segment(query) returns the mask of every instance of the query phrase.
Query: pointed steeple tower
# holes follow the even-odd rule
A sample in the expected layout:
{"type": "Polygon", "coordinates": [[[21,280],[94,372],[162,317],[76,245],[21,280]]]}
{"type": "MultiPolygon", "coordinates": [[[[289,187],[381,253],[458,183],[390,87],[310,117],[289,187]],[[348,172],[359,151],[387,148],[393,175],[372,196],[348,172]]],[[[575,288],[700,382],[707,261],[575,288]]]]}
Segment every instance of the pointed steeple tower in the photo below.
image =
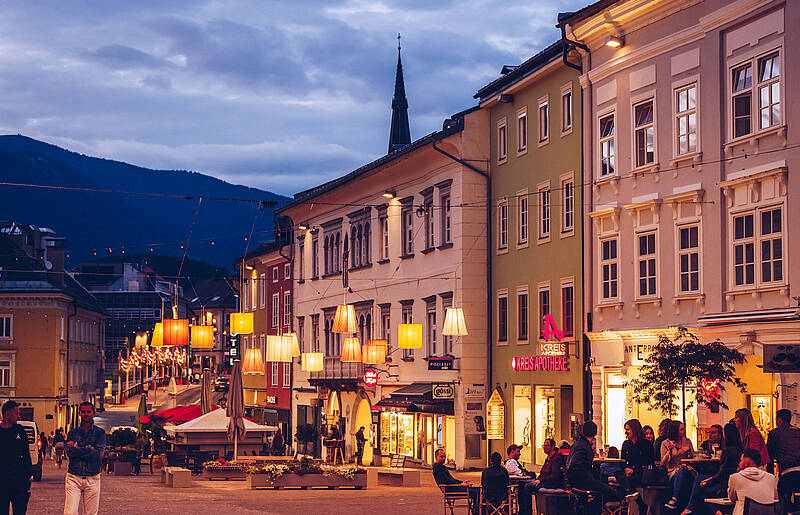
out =
{"type": "Polygon", "coordinates": [[[401,58],[400,53],[401,48],[400,43],[401,34],[398,34],[398,55],[394,94],[392,102],[392,113],[390,135],[389,140],[388,153],[403,147],[411,142],[408,114],[408,103],[405,92],[401,58]]]}

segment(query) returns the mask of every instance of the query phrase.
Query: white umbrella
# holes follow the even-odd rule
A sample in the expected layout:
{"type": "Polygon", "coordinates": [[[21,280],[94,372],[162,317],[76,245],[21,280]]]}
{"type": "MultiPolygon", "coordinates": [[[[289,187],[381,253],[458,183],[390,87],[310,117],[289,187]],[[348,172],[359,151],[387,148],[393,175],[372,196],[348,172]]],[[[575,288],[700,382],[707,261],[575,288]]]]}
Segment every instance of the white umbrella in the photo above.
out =
{"type": "Polygon", "coordinates": [[[244,411],[243,388],[241,365],[241,361],[235,361],[232,373],[229,390],[229,397],[226,409],[226,415],[230,418],[228,426],[228,439],[234,441],[234,459],[235,461],[238,453],[238,438],[244,438],[246,434],[246,430],[244,422],[244,411]]]}

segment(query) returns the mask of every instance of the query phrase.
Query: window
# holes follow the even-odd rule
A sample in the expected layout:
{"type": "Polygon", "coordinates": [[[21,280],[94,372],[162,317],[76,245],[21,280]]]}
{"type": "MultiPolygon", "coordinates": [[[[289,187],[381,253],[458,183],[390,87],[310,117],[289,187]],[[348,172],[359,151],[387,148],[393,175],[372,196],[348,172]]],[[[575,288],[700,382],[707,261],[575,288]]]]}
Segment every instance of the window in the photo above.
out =
{"type": "Polygon", "coordinates": [[[549,114],[548,99],[543,99],[545,100],[540,100],[538,110],[539,134],[539,142],[542,143],[546,142],[549,138],[549,114]]]}
{"type": "Polygon", "coordinates": [[[752,64],[748,64],[734,68],[732,72],[732,89],[733,137],[743,136],[751,133],[751,115],[752,93],[752,64]]]}
{"type": "Polygon", "coordinates": [[[257,286],[258,278],[254,275],[250,281],[250,288],[251,298],[250,303],[252,311],[255,311],[257,306],[257,286]]]}
{"type": "Polygon", "coordinates": [[[679,292],[684,293],[700,292],[699,279],[699,226],[695,225],[683,226],[679,228],[679,292]]]}
{"type": "Polygon", "coordinates": [[[528,198],[527,191],[519,193],[517,196],[519,205],[518,216],[518,243],[523,244],[528,242],[528,198]]]}
{"type": "Polygon", "coordinates": [[[750,213],[734,217],[734,242],[733,246],[734,254],[734,282],[736,286],[751,285],[755,283],[755,256],[754,227],[754,215],[750,213]]]}
{"type": "MultiPolygon", "coordinates": [[[[412,312],[413,306],[410,304],[405,304],[402,308],[402,324],[413,324],[413,317],[412,312]]],[[[403,349],[403,360],[413,360],[414,354],[414,349],[403,349]]]]}
{"type": "MultiPolygon", "coordinates": [[[[452,336],[442,336],[443,346],[443,355],[448,356],[454,356],[454,341],[456,337],[452,336]]],[[[452,307],[452,296],[444,296],[442,299],[442,311],[446,316],[447,309],[452,307]]]]}
{"type": "Polygon", "coordinates": [[[507,293],[498,294],[498,342],[508,342],[508,302],[507,293]]]}
{"type": "Polygon", "coordinates": [[[414,236],[413,227],[413,220],[414,216],[413,207],[410,202],[402,208],[403,232],[403,256],[412,256],[414,251],[413,240],[414,236]]]}
{"type": "Polygon", "coordinates": [[[566,233],[574,231],[575,205],[575,194],[574,179],[571,177],[562,180],[561,187],[561,193],[562,197],[561,201],[562,207],[562,233],[566,233]]]}
{"type": "Polygon", "coordinates": [[[12,337],[12,315],[0,315],[0,338],[8,339],[12,337]]]}
{"type": "Polygon", "coordinates": [[[11,378],[12,370],[11,361],[8,359],[0,359],[0,387],[12,387],[11,378]]]}
{"type": "Polygon", "coordinates": [[[276,266],[272,268],[272,282],[278,282],[279,278],[279,268],[276,266]]]}
{"type": "Polygon", "coordinates": [[[544,239],[550,237],[550,188],[549,187],[543,187],[539,189],[539,238],[544,239]]]}
{"type": "Polygon", "coordinates": [[[285,362],[283,365],[283,379],[282,386],[285,388],[289,388],[291,385],[291,363],[285,362]]]}
{"type": "Polygon", "coordinates": [[[300,242],[298,248],[298,271],[299,281],[304,281],[304,265],[305,261],[304,254],[305,246],[303,242],[300,242]]]}
{"type": "Polygon", "coordinates": [[[279,365],[276,361],[271,364],[271,386],[276,387],[278,386],[279,365]]]}
{"type": "Polygon", "coordinates": [[[647,234],[642,234],[638,236],[638,258],[639,296],[652,296],[656,295],[656,237],[655,233],[649,233],[647,234]]]}
{"type": "Polygon", "coordinates": [[[780,208],[773,208],[761,211],[760,245],[761,247],[761,281],[765,283],[783,281],[782,265],[783,261],[782,242],[782,220],[780,208]]]}
{"type": "Polygon", "coordinates": [[[561,97],[561,124],[562,132],[568,132],[572,127],[572,94],[571,83],[568,89],[562,90],[561,97]]]}
{"type": "Polygon", "coordinates": [[[264,273],[261,273],[259,279],[258,284],[260,308],[263,309],[265,305],[266,278],[264,273]]]}
{"type": "Polygon", "coordinates": [[[527,111],[524,109],[518,113],[517,118],[518,152],[524,152],[527,148],[527,111]]]}
{"type": "Polygon", "coordinates": [[[391,323],[390,308],[387,304],[387,306],[381,306],[381,318],[382,338],[386,340],[388,345],[387,350],[387,356],[391,356],[391,323]]]}
{"type": "Polygon", "coordinates": [[[284,263],[284,279],[286,280],[290,279],[291,275],[291,269],[290,264],[286,263],[285,265],[284,263]]]}
{"type": "Polygon", "coordinates": [[[540,286],[538,291],[539,307],[539,319],[538,317],[539,335],[539,339],[545,339],[543,332],[545,327],[544,324],[544,320],[545,316],[551,314],[551,308],[550,285],[540,286]]]}
{"type": "Polygon", "coordinates": [[[508,248],[508,204],[506,200],[502,200],[498,205],[498,249],[502,250],[508,248]]]}
{"type": "Polygon", "coordinates": [[[291,291],[284,291],[283,294],[284,298],[283,315],[283,325],[291,328],[291,291]]]}
{"type": "Polygon", "coordinates": [[[599,132],[600,138],[599,144],[600,148],[601,169],[600,172],[601,177],[613,175],[616,173],[615,160],[615,149],[614,114],[610,114],[600,119],[600,128],[599,132]]]}
{"type": "Polygon", "coordinates": [[[380,239],[381,243],[380,250],[380,259],[385,260],[389,259],[389,236],[388,219],[388,215],[384,213],[379,217],[380,233],[380,239]]]}
{"type": "Polygon", "coordinates": [[[780,71],[779,54],[776,52],[758,59],[758,79],[759,83],[758,87],[759,109],[759,128],[764,129],[781,124],[780,83],[780,71]]]}
{"type": "Polygon", "coordinates": [[[507,157],[507,136],[506,119],[504,118],[498,122],[497,142],[498,146],[498,161],[504,161],[507,157]]]}
{"type": "Polygon", "coordinates": [[[634,131],[635,165],[636,168],[648,165],[654,163],[655,137],[653,105],[653,100],[649,99],[634,106],[634,131]]]}
{"type": "Polygon", "coordinates": [[[312,240],[312,278],[316,279],[319,275],[319,251],[318,238],[314,237],[312,240]]]}
{"type": "Polygon", "coordinates": [[[297,333],[298,341],[301,353],[306,352],[306,347],[304,341],[305,332],[304,331],[304,326],[305,322],[304,317],[300,316],[302,317],[297,317],[297,323],[298,321],[297,329],[297,333]]]}
{"type": "Polygon", "coordinates": [[[618,296],[618,264],[617,259],[618,255],[617,244],[617,238],[601,240],[601,264],[602,300],[616,299],[618,296]]]}
{"type": "Polygon", "coordinates": [[[315,313],[312,317],[312,352],[319,352],[320,347],[319,342],[320,342],[319,319],[319,315],[315,313]]]}
{"type": "Polygon", "coordinates": [[[435,301],[427,303],[426,314],[426,322],[428,346],[428,356],[439,356],[442,349],[439,348],[437,340],[437,329],[436,304],[435,301]]]}
{"type": "Polygon", "coordinates": [[[451,202],[450,195],[449,194],[441,196],[442,229],[442,244],[448,244],[452,242],[451,229],[451,202]]]}
{"type": "Polygon", "coordinates": [[[697,84],[692,85],[677,89],[675,95],[677,140],[676,145],[677,156],[697,152],[697,84]]]}
{"type": "Polygon", "coordinates": [[[517,291],[517,339],[521,341],[528,341],[528,336],[529,315],[528,310],[528,289],[522,289],[517,291]]]}
{"type": "Polygon", "coordinates": [[[280,300],[279,293],[274,293],[272,296],[272,314],[271,327],[274,328],[278,327],[279,322],[280,300]]]}
{"type": "Polygon", "coordinates": [[[435,245],[434,238],[435,234],[434,227],[435,226],[432,199],[427,199],[424,206],[425,212],[424,217],[426,236],[426,249],[432,249],[435,245]]]}
{"type": "Polygon", "coordinates": [[[575,301],[574,296],[574,283],[570,282],[561,284],[561,306],[562,324],[561,329],[563,330],[565,337],[573,337],[575,333],[575,320],[574,305],[575,301]]]}

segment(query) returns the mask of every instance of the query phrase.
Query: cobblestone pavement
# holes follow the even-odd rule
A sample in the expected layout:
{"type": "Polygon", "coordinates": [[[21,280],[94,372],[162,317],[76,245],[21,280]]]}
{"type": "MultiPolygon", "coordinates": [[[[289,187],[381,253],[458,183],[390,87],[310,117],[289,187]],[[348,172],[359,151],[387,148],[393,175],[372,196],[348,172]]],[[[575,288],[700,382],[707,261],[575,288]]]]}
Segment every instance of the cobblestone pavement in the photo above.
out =
{"type": "MultiPolygon", "coordinates": [[[[181,514],[210,513],[216,515],[230,515],[242,513],[323,515],[332,514],[390,514],[417,515],[442,513],[442,497],[429,472],[423,472],[423,486],[415,488],[380,487],[361,490],[249,490],[244,481],[208,481],[195,477],[192,488],[170,489],[160,483],[160,476],[143,471],[141,476],[102,476],[100,514],[181,514]]],[[[61,471],[49,460],[45,465],[42,482],[33,483],[28,514],[63,514],[65,463],[61,471]]],[[[456,477],[470,480],[474,484],[480,481],[479,472],[453,473],[456,477]]]]}

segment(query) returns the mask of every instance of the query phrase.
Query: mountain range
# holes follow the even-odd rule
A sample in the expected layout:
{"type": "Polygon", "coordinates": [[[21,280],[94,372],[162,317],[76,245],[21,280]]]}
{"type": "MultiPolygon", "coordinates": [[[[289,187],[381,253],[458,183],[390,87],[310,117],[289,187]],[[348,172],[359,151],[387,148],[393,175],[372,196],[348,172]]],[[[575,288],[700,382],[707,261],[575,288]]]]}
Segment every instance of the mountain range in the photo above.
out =
{"type": "Polygon", "coordinates": [[[117,161],[87,156],[21,135],[1,135],[0,140],[0,183],[0,219],[52,228],[59,236],[67,237],[67,266],[112,255],[149,253],[176,256],[188,256],[230,269],[232,262],[248,249],[254,249],[259,242],[273,239],[272,208],[259,208],[258,203],[229,200],[213,200],[209,197],[275,202],[279,205],[288,201],[287,197],[250,187],[232,184],[204,174],[185,170],[152,170],[117,161]],[[13,186],[7,183],[75,188],[61,189],[13,186]],[[252,227],[253,237],[248,241],[252,227]],[[163,194],[179,197],[157,196],[163,194]]]}

